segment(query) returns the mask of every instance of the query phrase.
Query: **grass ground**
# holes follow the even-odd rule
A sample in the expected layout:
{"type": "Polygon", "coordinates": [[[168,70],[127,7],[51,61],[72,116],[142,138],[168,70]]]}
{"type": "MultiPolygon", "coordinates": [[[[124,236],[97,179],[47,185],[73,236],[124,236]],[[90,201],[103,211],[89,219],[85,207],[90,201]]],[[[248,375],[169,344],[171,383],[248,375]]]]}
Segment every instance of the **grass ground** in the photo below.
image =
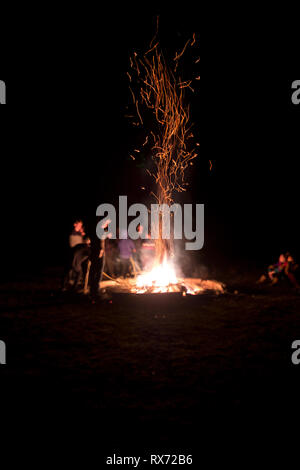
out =
{"type": "Polygon", "coordinates": [[[62,434],[67,422],[73,424],[68,427],[68,433],[90,434],[91,423],[97,427],[91,438],[113,448],[138,443],[142,446],[188,446],[195,441],[203,442],[200,431],[206,428],[206,437],[218,429],[225,439],[227,426],[231,420],[239,423],[242,434],[253,419],[258,424],[258,432],[276,416],[292,417],[298,408],[300,367],[291,363],[291,343],[300,337],[300,295],[290,286],[263,287],[255,285],[255,278],[228,284],[228,293],[220,296],[205,295],[182,298],[175,296],[152,298],[116,296],[111,302],[90,303],[86,297],[59,293],[59,275],[56,271],[45,273],[38,278],[6,283],[1,286],[0,338],[7,344],[7,365],[0,368],[2,401],[9,423],[24,422],[34,420],[38,429],[43,429],[43,423],[53,420],[62,434]]]}

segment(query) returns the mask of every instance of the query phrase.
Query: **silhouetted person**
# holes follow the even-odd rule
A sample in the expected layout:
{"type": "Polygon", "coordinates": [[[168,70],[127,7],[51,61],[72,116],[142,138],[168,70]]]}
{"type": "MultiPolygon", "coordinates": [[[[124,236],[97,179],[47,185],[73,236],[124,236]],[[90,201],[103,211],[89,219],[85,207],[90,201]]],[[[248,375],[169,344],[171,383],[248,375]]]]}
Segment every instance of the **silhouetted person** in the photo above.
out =
{"type": "Polygon", "coordinates": [[[64,288],[65,290],[71,287],[76,290],[77,290],[82,286],[84,278],[86,271],[87,262],[90,258],[91,254],[90,240],[86,239],[84,243],[78,244],[74,247],[72,252],[73,256],[70,268],[64,280],[64,288]]]}
{"type": "MultiPolygon", "coordinates": [[[[90,294],[93,302],[99,297],[99,289],[102,278],[105,262],[105,244],[106,239],[111,237],[111,235],[108,231],[102,236],[101,241],[95,233],[92,240],[91,251],[91,263],[89,275],[90,294]]],[[[112,221],[107,220],[102,227],[104,229],[108,227],[108,224],[112,221]]]]}
{"type": "MultiPolygon", "coordinates": [[[[126,239],[121,239],[118,241],[119,253],[121,265],[121,271],[120,273],[123,278],[130,272],[130,269],[131,263],[130,259],[133,253],[136,251],[134,241],[129,238],[124,238],[126,239]]],[[[128,236],[127,233],[123,232],[122,236],[128,236]]]]}
{"type": "Polygon", "coordinates": [[[92,240],[91,251],[91,264],[90,268],[89,277],[90,293],[92,300],[96,300],[99,294],[100,280],[101,282],[104,267],[105,259],[105,239],[100,240],[96,235],[92,240]]]}
{"type": "Polygon", "coordinates": [[[72,269],[72,265],[74,257],[76,246],[85,244],[85,239],[84,241],[85,233],[83,223],[81,219],[76,219],[73,225],[73,229],[69,235],[68,244],[69,245],[68,250],[66,254],[66,261],[65,261],[63,277],[62,282],[62,287],[64,291],[74,280],[72,277],[73,273],[72,269]]]}

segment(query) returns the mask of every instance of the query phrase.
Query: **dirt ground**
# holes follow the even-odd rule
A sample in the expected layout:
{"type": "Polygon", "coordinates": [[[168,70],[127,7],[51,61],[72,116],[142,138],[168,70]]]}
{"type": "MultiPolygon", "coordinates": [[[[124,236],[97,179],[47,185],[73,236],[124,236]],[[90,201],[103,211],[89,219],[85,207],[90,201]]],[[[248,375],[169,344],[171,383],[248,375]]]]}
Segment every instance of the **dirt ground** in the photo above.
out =
{"type": "Polygon", "coordinates": [[[194,445],[204,453],[208,442],[231,442],[236,439],[249,445],[249,438],[241,440],[252,424],[256,424],[255,443],[256,448],[272,430],[277,437],[290,431],[289,420],[295,418],[299,402],[299,382],[300,366],[291,364],[292,342],[300,337],[300,294],[289,286],[257,286],[254,279],[227,285],[227,293],[223,295],[137,297],[117,296],[111,300],[93,304],[84,296],[61,293],[59,289],[60,278],[56,270],[39,276],[3,284],[0,291],[1,298],[0,337],[7,344],[7,365],[0,366],[2,403],[8,425],[9,436],[22,435],[27,443],[27,423],[33,421],[36,435],[50,433],[51,423],[56,427],[56,445],[68,446],[65,434],[72,435],[72,447],[85,437],[95,452],[98,447],[114,449],[138,444],[145,449],[154,446],[188,449],[194,445]],[[279,425],[279,416],[287,421],[285,426],[279,425]]]}

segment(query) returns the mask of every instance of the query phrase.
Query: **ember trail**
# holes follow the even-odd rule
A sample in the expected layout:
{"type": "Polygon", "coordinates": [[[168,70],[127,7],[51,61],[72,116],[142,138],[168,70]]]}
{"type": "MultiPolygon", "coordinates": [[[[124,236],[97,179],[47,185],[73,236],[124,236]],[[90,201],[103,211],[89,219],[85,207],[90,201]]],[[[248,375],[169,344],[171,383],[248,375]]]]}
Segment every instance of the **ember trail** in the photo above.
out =
{"type": "MultiPolygon", "coordinates": [[[[176,54],[173,61],[173,71],[169,66],[160,47],[159,42],[155,42],[157,37],[158,31],[150,43],[149,49],[142,57],[135,52],[130,61],[131,70],[129,74],[130,89],[135,107],[138,123],[143,126],[144,122],[143,115],[148,113],[147,120],[151,122],[151,129],[146,129],[145,144],[148,148],[154,165],[152,171],[147,169],[148,174],[154,178],[155,188],[149,192],[160,205],[171,205],[174,201],[174,193],[186,191],[187,183],[185,177],[186,170],[197,155],[193,146],[187,144],[188,139],[192,138],[189,108],[185,101],[184,89],[189,88],[193,90],[191,86],[192,80],[183,81],[176,73],[180,59],[190,43],[193,47],[196,42],[195,34],[192,41],[188,41],[181,52],[176,54]]],[[[162,234],[162,214],[156,227],[159,235],[156,241],[156,255],[155,264],[158,265],[172,256],[172,245],[164,240],[162,234]]]]}

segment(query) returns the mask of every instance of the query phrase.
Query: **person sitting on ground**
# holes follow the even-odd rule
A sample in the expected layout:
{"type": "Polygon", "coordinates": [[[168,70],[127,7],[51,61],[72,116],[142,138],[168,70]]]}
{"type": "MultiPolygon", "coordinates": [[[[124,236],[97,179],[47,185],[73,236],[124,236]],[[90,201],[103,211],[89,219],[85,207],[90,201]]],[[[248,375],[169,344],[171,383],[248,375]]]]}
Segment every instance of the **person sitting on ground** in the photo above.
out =
{"type": "MultiPolygon", "coordinates": [[[[270,280],[272,285],[278,283],[278,281],[283,280],[286,276],[295,288],[300,288],[300,284],[298,282],[296,278],[295,273],[297,271],[298,267],[290,253],[284,253],[286,254],[281,254],[277,263],[269,266],[268,269],[268,276],[270,280]]],[[[267,276],[263,274],[257,283],[261,283],[267,280],[267,276]]]]}
{"type": "Polygon", "coordinates": [[[285,268],[287,264],[287,262],[286,258],[284,254],[281,254],[277,263],[268,267],[268,275],[271,282],[273,284],[277,283],[283,276],[285,268]]]}
{"type": "Polygon", "coordinates": [[[267,271],[267,275],[263,274],[257,282],[257,283],[261,283],[265,282],[269,277],[270,282],[273,284],[277,283],[280,277],[281,277],[285,267],[286,263],[285,255],[281,254],[277,263],[269,266],[267,271]]]}

